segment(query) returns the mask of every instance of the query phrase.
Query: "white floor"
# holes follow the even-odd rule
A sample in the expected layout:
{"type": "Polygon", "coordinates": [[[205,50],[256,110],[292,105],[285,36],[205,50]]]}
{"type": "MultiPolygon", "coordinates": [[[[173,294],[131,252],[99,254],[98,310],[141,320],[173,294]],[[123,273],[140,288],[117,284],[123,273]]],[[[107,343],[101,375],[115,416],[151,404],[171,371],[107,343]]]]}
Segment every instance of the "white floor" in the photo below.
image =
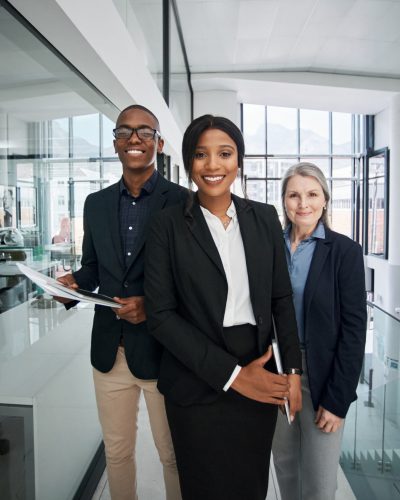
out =
{"type": "MultiPolygon", "coordinates": [[[[137,450],[138,484],[138,492],[139,500],[165,500],[165,496],[164,487],[162,479],[162,470],[152,438],[145,405],[142,398],[139,413],[139,426],[137,450]]],[[[336,500],[355,500],[355,497],[341,469],[339,469],[338,478],[339,487],[336,496],[336,500]]],[[[111,500],[110,492],[108,486],[106,471],[100,481],[92,500],[111,500]]],[[[273,468],[271,466],[268,494],[266,500],[280,500],[280,496],[273,468]]]]}

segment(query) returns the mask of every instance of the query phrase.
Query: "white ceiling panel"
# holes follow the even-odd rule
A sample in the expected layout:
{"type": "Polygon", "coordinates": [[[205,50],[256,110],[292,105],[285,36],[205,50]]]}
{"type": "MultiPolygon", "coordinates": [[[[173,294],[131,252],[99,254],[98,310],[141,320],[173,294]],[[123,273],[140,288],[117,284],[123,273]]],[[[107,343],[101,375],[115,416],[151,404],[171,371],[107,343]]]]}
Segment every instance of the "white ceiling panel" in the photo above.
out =
{"type": "Polygon", "coordinates": [[[337,32],[337,36],[348,38],[353,38],[382,41],[395,41],[399,36],[399,28],[400,4],[383,0],[375,1],[358,1],[344,19],[342,23],[338,25],[337,32]]]}
{"type": "Polygon", "coordinates": [[[255,1],[251,0],[251,1],[240,2],[239,13],[239,21],[237,35],[239,40],[246,39],[254,39],[267,38],[270,34],[274,26],[279,4],[278,0],[259,0],[255,1]],[[241,22],[241,20],[251,20],[251,22],[241,22]]]}
{"type": "MultiPolygon", "coordinates": [[[[301,74],[309,73],[312,79],[319,74],[369,78],[382,77],[373,95],[369,92],[366,112],[379,109],[393,95],[393,91],[385,90],[385,79],[389,78],[400,83],[400,0],[177,0],[177,4],[190,67],[194,79],[203,76],[201,90],[214,89],[217,81],[213,76],[218,73],[231,74],[233,80],[241,72],[254,75],[260,73],[267,80],[275,71],[293,75],[294,80],[287,88],[287,92],[279,93],[280,83],[271,81],[268,91],[269,98],[276,94],[275,104],[284,104],[284,99],[289,98],[294,102],[302,96],[296,89],[295,80],[301,85],[301,74]]],[[[353,110],[362,108],[362,98],[355,100],[356,90],[349,92],[347,87],[330,89],[323,98],[316,96],[315,89],[307,85],[306,100],[309,106],[315,93],[315,105],[323,110],[323,102],[329,95],[337,105],[342,97],[348,109],[357,102],[353,110]]],[[[229,79],[229,89],[238,91],[239,99],[252,97],[260,99],[266,89],[265,83],[252,86],[242,79],[237,79],[235,84],[229,79]]],[[[218,79],[219,89],[228,83],[226,79],[218,79]]]]}
{"type": "Polygon", "coordinates": [[[265,48],[262,55],[262,64],[269,64],[280,65],[283,67],[286,60],[288,56],[294,48],[298,37],[290,36],[284,36],[275,36],[270,39],[268,44],[265,48]]]}
{"type": "Polygon", "coordinates": [[[288,71],[302,68],[311,71],[323,70],[336,73],[341,72],[368,75],[379,75],[379,71],[384,71],[384,76],[400,77],[400,55],[397,61],[394,54],[400,40],[400,1],[376,0],[177,0],[178,8],[190,66],[192,73],[209,71],[276,70],[284,69],[288,71]],[[380,59],[389,54],[391,65],[385,64],[380,59]]]}
{"type": "Polygon", "coordinates": [[[350,11],[357,2],[359,0],[320,0],[314,7],[312,13],[310,17],[310,22],[320,24],[329,21],[333,23],[338,20],[343,19],[350,11]]]}
{"type": "Polygon", "coordinates": [[[240,40],[236,45],[236,55],[235,59],[241,66],[246,65],[249,67],[253,67],[258,65],[261,59],[262,54],[263,50],[263,46],[264,40],[260,39],[252,39],[248,40],[240,40]]]}
{"type": "Polygon", "coordinates": [[[296,1],[292,0],[283,0],[279,2],[279,9],[275,21],[273,34],[280,35],[301,35],[314,11],[320,0],[300,0],[296,1]]]}

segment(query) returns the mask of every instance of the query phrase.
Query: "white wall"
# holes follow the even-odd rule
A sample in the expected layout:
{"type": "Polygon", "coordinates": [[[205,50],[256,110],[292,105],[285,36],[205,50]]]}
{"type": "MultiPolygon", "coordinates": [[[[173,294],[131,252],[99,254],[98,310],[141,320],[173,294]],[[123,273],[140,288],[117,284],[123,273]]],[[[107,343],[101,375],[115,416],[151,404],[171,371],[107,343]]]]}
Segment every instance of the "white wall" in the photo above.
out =
{"type": "Polygon", "coordinates": [[[194,116],[195,118],[205,114],[211,114],[225,117],[231,120],[240,128],[240,107],[237,98],[237,92],[226,90],[210,90],[208,91],[199,91],[194,93],[194,116]]]}
{"type": "Polygon", "coordinates": [[[389,106],[377,114],[375,116],[375,125],[374,144],[375,150],[377,150],[386,147],[392,147],[389,143],[390,139],[390,126],[389,119],[390,121],[389,110],[389,106]]]}

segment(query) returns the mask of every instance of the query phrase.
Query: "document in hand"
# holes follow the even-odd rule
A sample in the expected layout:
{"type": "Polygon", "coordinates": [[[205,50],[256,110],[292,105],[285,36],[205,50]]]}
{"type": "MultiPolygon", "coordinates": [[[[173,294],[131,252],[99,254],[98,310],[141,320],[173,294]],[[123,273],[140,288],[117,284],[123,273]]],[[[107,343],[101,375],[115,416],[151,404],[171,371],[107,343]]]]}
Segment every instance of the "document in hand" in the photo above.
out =
{"type": "MultiPolygon", "coordinates": [[[[277,335],[275,323],[274,319],[272,317],[272,322],[274,333],[275,338],[273,339],[272,340],[272,347],[275,361],[278,373],[279,374],[283,374],[283,369],[280,352],[279,347],[277,340],[277,335]]],[[[287,400],[284,404],[285,412],[289,426],[291,423],[289,405],[288,401],[287,400]]]]}
{"type": "Polygon", "coordinates": [[[47,293],[50,295],[67,298],[73,300],[89,302],[108,307],[120,308],[122,306],[116,302],[110,297],[100,294],[84,290],[79,288],[75,290],[66,287],[54,279],[36,271],[23,264],[17,262],[16,264],[22,273],[35,283],[47,293]]]}

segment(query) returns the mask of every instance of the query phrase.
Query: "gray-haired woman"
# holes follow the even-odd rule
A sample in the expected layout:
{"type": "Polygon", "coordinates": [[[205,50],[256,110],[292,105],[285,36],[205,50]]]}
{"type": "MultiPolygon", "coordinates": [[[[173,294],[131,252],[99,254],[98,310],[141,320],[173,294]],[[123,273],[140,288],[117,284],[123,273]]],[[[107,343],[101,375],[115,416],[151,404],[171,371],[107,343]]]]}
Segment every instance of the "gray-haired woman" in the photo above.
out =
{"type": "Polygon", "coordinates": [[[304,373],[302,379],[303,408],[289,428],[283,415],[279,416],[272,449],[282,500],[334,500],[337,484],[337,475],[344,419],[351,403],[356,399],[356,389],[363,359],[366,330],[366,307],[363,257],[361,247],[351,239],[330,229],[327,216],[330,197],[326,180],[321,170],[315,164],[303,162],[292,166],[286,173],[282,182],[282,201],[284,209],[285,228],[284,233],[286,254],[293,291],[299,337],[303,355],[304,373]]]}

